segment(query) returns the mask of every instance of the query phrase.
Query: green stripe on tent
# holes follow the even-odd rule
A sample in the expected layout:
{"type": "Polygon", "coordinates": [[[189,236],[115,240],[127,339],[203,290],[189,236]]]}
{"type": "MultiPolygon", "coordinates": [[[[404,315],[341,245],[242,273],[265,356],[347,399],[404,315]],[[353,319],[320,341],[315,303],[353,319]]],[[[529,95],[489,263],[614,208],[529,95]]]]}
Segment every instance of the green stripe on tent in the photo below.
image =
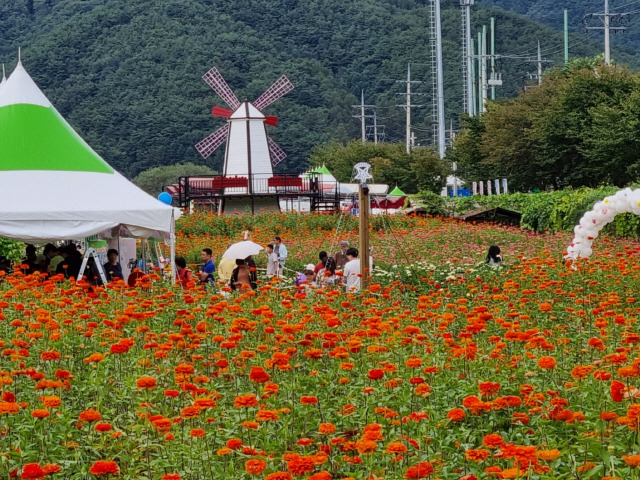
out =
{"type": "Polygon", "coordinates": [[[48,108],[30,104],[15,104],[0,108],[0,171],[31,170],[78,171],[104,173],[113,173],[114,171],[71,127],[53,107],[48,108]]]}

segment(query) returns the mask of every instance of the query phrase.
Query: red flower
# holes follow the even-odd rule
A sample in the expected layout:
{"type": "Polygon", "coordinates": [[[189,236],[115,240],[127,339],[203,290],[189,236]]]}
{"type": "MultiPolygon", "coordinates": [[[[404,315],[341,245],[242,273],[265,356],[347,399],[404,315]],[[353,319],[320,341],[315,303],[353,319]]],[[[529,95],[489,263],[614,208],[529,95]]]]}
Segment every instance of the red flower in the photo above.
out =
{"type": "Polygon", "coordinates": [[[101,414],[97,411],[93,409],[89,409],[80,413],[78,417],[79,421],[84,422],[91,422],[98,421],[102,419],[101,414]]]}
{"type": "Polygon", "coordinates": [[[30,463],[25,465],[24,464],[20,478],[23,479],[38,479],[43,478],[47,474],[39,464],[40,463],[30,463]]]}
{"type": "Polygon", "coordinates": [[[89,470],[89,473],[98,476],[110,474],[117,475],[119,474],[119,467],[115,462],[111,461],[95,461],[89,470]]]}
{"type": "Polygon", "coordinates": [[[307,404],[309,405],[318,403],[318,401],[317,397],[313,396],[302,396],[300,400],[302,404],[307,404]]]}
{"type": "Polygon", "coordinates": [[[270,375],[261,367],[252,367],[250,372],[249,379],[257,383],[267,383],[270,379],[270,375]]]}
{"type": "Polygon", "coordinates": [[[615,380],[611,384],[610,389],[612,400],[615,402],[622,402],[624,398],[624,393],[625,387],[624,383],[619,381],[615,380]]]}
{"type": "Polygon", "coordinates": [[[370,369],[368,373],[368,378],[372,380],[378,380],[384,377],[384,371],[380,369],[370,369]]]}
{"type": "Polygon", "coordinates": [[[434,469],[430,462],[421,462],[409,468],[405,473],[404,478],[409,479],[414,479],[427,478],[433,473],[434,469]]]}

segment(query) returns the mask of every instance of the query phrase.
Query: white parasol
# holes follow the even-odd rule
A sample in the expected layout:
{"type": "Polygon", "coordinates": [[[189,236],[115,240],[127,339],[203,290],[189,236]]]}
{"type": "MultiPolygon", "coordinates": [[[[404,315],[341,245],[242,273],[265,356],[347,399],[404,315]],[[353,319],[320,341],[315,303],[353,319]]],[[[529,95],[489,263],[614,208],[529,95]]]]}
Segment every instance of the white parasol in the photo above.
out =
{"type": "Polygon", "coordinates": [[[250,256],[259,254],[264,248],[260,245],[256,243],[249,240],[245,240],[232,245],[224,252],[223,257],[230,260],[245,259],[250,256]]]}

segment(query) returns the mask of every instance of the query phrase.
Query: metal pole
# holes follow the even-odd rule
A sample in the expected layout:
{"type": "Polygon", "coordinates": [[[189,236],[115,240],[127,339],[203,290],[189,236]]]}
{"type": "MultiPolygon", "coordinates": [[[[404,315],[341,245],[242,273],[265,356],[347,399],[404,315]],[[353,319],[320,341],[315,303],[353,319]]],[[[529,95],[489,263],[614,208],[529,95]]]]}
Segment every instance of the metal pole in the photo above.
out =
{"type": "Polygon", "coordinates": [[[538,63],[537,61],[538,69],[538,85],[542,85],[542,60],[541,53],[540,42],[538,39],[538,63]]]}
{"type": "Polygon", "coordinates": [[[436,55],[437,77],[437,110],[438,132],[438,152],[441,158],[445,158],[446,144],[446,134],[444,98],[443,60],[442,51],[442,28],[441,21],[440,0],[434,0],[435,8],[436,32],[436,55]]]}
{"type": "Polygon", "coordinates": [[[474,99],[472,93],[474,85],[473,60],[473,41],[471,35],[471,5],[465,6],[466,36],[466,40],[468,48],[467,57],[467,79],[468,99],[467,97],[469,115],[474,116],[474,99]]]}
{"type": "Polygon", "coordinates": [[[487,63],[487,28],[485,24],[482,30],[482,92],[482,113],[486,112],[486,107],[488,94],[487,63]]]}
{"type": "Polygon", "coordinates": [[[568,11],[566,8],[564,11],[564,60],[566,65],[569,61],[569,51],[568,38],[569,40],[568,31],[568,11]]]}
{"type": "Polygon", "coordinates": [[[377,115],[374,110],[374,116],[373,114],[374,120],[374,143],[376,144],[378,143],[378,139],[377,122],[377,115]]]}
{"type": "Polygon", "coordinates": [[[604,0],[604,30],[605,40],[604,38],[605,46],[605,63],[608,67],[610,64],[610,21],[609,8],[609,4],[608,0],[604,0]]]}
{"type": "Polygon", "coordinates": [[[406,102],[406,151],[409,155],[411,146],[410,147],[411,127],[411,98],[411,85],[410,64],[408,64],[407,83],[406,102]]]}
{"type": "Polygon", "coordinates": [[[369,210],[370,206],[369,193],[369,188],[365,183],[361,183],[359,190],[359,253],[360,263],[361,287],[364,291],[368,286],[368,276],[370,275],[369,266],[369,210]]]}
{"type": "Polygon", "coordinates": [[[175,221],[174,216],[172,211],[171,227],[170,236],[170,259],[171,265],[170,263],[171,273],[171,284],[174,285],[176,281],[175,253],[175,244],[176,240],[175,231],[175,221]]]}
{"type": "Polygon", "coordinates": [[[471,86],[470,93],[471,101],[470,116],[475,116],[477,112],[477,99],[476,82],[475,59],[474,61],[475,53],[475,41],[472,39],[470,43],[471,62],[471,86]]]}
{"type": "MultiPolygon", "coordinates": [[[[491,79],[495,78],[495,18],[491,16],[491,21],[490,25],[491,31],[491,49],[490,53],[491,57],[491,79]]],[[[491,86],[491,99],[495,101],[496,91],[495,86],[491,86]]]]}
{"type": "Polygon", "coordinates": [[[478,58],[478,103],[477,110],[480,115],[483,111],[483,91],[482,68],[482,51],[483,53],[482,44],[482,32],[478,32],[478,46],[477,50],[478,54],[477,60],[478,58]]]}
{"type": "Polygon", "coordinates": [[[362,143],[364,144],[366,141],[366,131],[365,114],[364,93],[363,89],[361,92],[361,127],[362,143]]]}

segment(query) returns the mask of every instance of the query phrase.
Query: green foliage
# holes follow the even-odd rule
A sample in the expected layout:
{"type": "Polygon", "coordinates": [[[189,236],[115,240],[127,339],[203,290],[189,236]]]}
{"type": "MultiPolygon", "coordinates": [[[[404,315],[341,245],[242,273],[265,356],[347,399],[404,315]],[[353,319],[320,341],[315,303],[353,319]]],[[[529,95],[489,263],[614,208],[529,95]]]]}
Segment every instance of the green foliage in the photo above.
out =
{"type": "Polygon", "coordinates": [[[14,263],[20,262],[23,256],[25,246],[22,242],[18,242],[13,240],[2,237],[0,237],[0,257],[4,257],[14,263]]]}
{"type": "Polygon", "coordinates": [[[460,164],[460,174],[466,181],[485,180],[489,178],[508,178],[512,190],[551,189],[556,190],[569,187],[612,185],[623,186],[640,174],[640,159],[637,152],[640,145],[640,76],[620,67],[607,67],[597,60],[575,62],[564,68],[557,68],[549,73],[540,87],[530,89],[513,99],[502,103],[490,104],[488,112],[482,116],[463,121],[467,129],[455,140],[450,159],[460,164]]]}
{"type": "MultiPolygon", "coordinates": [[[[280,117],[278,128],[269,128],[269,133],[289,155],[276,169],[280,172],[302,172],[308,165],[308,156],[314,147],[331,140],[342,142],[359,137],[360,123],[351,117],[364,89],[367,104],[375,104],[384,115],[385,133],[390,141],[404,140],[405,111],[396,107],[403,86],[395,81],[406,78],[407,62],[412,62],[412,77],[419,80],[429,79],[429,5],[425,0],[304,0],[168,0],[153,2],[138,0],[37,0],[0,3],[0,58],[11,72],[20,45],[24,65],[51,101],[97,152],[130,179],[153,166],[202,161],[193,146],[224,122],[210,116],[211,106],[224,104],[200,78],[210,67],[217,66],[240,99],[255,99],[284,72],[297,88],[265,110],[267,114],[280,117]]],[[[457,123],[462,110],[459,37],[459,1],[447,0],[442,3],[445,97],[448,119],[457,123]]],[[[513,42],[534,44],[536,38],[550,38],[554,31],[504,11],[486,9],[481,1],[474,9],[473,30],[477,30],[495,15],[498,28],[496,51],[506,53],[513,50],[513,42]]],[[[497,90],[500,98],[516,95],[530,66],[522,62],[505,60],[500,67],[506,84],[497,90]]],[[[412,110],[412,122],[420,145],[430,144],[431,114],[429,107],[412,110]]],[[[597,39],[582,42],[583,54],[593,55],[602,49],[597,39]]],[[[224,152],[222,147],[206,163],[220,172],[224,152]]],[[[425,81],[415,92],[424,94],[419,103],[429,106],[431,93],[425,81]]],[[[550,58],[558,62],[562,53],[557,53],[550,58]]],[[[424,178],[420,188],[431,188],[424,178]]]]}
{"type": "Polygon", "coordinates": [[[214,175],[218,173],[209,167],[202,165],[196,165],[192,163],[155,167],[142,172],[132,180],[136,185],[150,194],[155,196],[162,191],[163,186],[170,185],[176,183],[181,176],[202,175],[214,175]]]}
{"type": "Polygon", "coordinates": [[[446,202],[444,197],[433,192],[429,191],[422,191],[413,197],[414,200],[417,200],[420,205],[424,207],[427,214],[435,216],[444,216],[447,212],[447,207],[446,202]]]}
{"type": "Polygon", "coordinates": [[[325,165],[338,181],[345,182],[350,182],[354,164],[361,162],[367,162],[371,164],[372,168],[371,172],[375,183],[385,183],[392,186],[396,185],[408,194],[423,190],[438,192],[443,188],[445,179],[449,169],[433,150],[428,148],[419,148],[412,150],[410,155],[406,153],[404,144],[396,143],[362,143],[358,141],[352,141],[345,144],[334,142],[317,147],[311,154],[310,161],[312,165],[325,165]]]}
{"type": "MultiPolygon", "coordinates": [[[[562,231],[572,231],[584,214],[592,209],[594,204],[605,197],[616,193],[619,189],[615,187],[600,187],[595,189],[583,187],[574,190],[570,189],[561,191],[527,194],[519,193],[503,195],[463,197],[451,200],[457,214],[462,214],[477,210],[496,207],[500,207],[522,213],[520,226],[538,233],[562,231]]],[[[615,217],[614,221],[605,227],[604,232],[622,237],[633,238],[640,236],[640,217],[632,214],[622,214],[615,217]]]]}

